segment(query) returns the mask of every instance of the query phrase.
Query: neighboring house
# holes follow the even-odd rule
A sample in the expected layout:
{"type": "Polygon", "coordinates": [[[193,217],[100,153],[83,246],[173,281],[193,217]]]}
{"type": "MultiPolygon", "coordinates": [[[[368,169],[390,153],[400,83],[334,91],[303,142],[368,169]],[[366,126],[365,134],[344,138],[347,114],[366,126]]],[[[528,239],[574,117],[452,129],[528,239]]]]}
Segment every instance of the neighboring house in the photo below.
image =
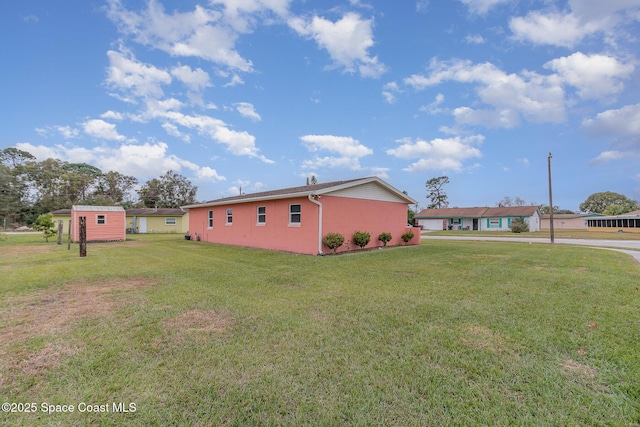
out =
{"type": "Polygon", "coordinates": [[[86,238],[88,242],[109,241],[126,241],[125,228],[126,221],[125,216],[125,210],[119,206],[95,206],[73,205],[71,211],[71,235],[72,241],[77,242],[80,240],[80,217],[86,217],[86,238]]]}
{"type": "Polygon", "coordinates": [[[185,234],[188,230],[188,213],[182,209],[176,208],[134,208],[126,210],[127,227],[127,232],[144,234],[145,233],[178,233],[185,234]]]}
{"type": "Polygon", "coordinates": [[[622,232],[627,232],[640,233],[640,210],[635,211],[620,215],[612,216],[602,216],[595,218],[591,218],[587,220],[588,224],[588,231],[622,232]]]}
{"type": "MultiPolygon", "coordinates": [[[[601,214],[560,214],[554,213],[553,218],[554,230],[564,229],[587,230],[587,220],[592,218],[601,216],[601,214]]],[[[543,214],[541,220],[541,230],[550,230],[550,214],[543,214]]]]}
{"type": "Polygon", "coordinates": [[[377,177],[316,184],[224,198],[182,207],[189,210],[189,229],[192,240],[198,238],[202,241],[308,254],[322,254],[331,252],[321,241],[328,232],[341,233],[346,240],[337,252],[358,249],[351,240],[355,231],[370,232],[371,238],[368,248],[382,246],[377,238],[380,233],[389,232],[393,236],[388,245],[402,245],[401,235],[411,229],[415,234],[409,244],[420,244],[419,230],[407,225],[408,205],[415,204],[414,200],[377,177]]]}
{"type": "Polygon", "coordinates": [[[71,217],[71,209],[61,209],[50,212],[53,216],[53,221],[55,225],[56,232],[58,228],[58,221],[61,220],[63,221],[63,232],[65,236],[68,234],[69,228],[69,224],[71,217]]]}
{"type": "Polygon", "coordinates": [[[424,230],[465,230],[488,231],[510,231],[511,221],[516,218],[522,218],[528,223],[530,231],[540,231],[540,213],[537,206],[518,206],[514,207],[488,207],[454,208],[424,209],[413,216],[417,226],[424,230]]]}

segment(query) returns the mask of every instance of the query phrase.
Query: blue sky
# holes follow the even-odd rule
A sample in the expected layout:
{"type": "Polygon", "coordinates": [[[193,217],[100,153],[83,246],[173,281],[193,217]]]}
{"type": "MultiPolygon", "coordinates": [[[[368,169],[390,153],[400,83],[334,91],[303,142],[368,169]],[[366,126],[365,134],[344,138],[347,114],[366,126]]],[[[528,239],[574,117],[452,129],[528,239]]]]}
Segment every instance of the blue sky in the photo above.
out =
{"type": "Polygon", "coordinates": [[[640,0],[423,0],[415,1],[317,0],[150,0],[70,0],[59,2],[27,0],[0,4],[3,65],[0,69],[2,124],[0,146],[25,149],[43,160],[49,157],[95,165],[104,171],[115,170],[144,182],[171,169],[189,178],[198,188],[199,201],[237,194],[301,185],[313,174],[321,182],[376,175],[418,200],[420,208],[427,206],[425,181],[446,174],[451,182],[444,188],[451,206],[494,206],[506,196],[537,204],[548,203],[547,156],[552,151],[553,204],[574,211],[592,193],[611,190],[640,201],[640,0]]]}

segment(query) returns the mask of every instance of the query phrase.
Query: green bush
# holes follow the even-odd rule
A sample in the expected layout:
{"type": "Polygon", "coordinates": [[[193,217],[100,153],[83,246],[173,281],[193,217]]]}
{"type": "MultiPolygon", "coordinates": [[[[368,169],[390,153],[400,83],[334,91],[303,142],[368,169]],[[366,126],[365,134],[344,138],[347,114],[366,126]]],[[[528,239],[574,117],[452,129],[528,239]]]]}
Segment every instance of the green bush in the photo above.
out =
{"type": "Polygon", "coordinates": [[[386,248],[387,243],[392,240],[392,236],[391,234],[387,232],[382,232],[378,237],[378,241],[381,241],[386,248]]]}
{"type": "Polygon", "coordinates": [[[527,222],[522,218],[515,218],[511,221],[511,225],[510,227],[512,232],[515,233],[527,232],[529,231],[529,227],[527,222]]]}
{"type": "Polygon", "coordinates": [[[366,232],[364,232],[356,231],[354,234],[352,239],[354,243],[362,249],[363,248],[370,242],[370,233],[366,232]]]}
{"type": "Polygon", "coordinates": [[[54,223],[52,214],[48,213],[49,214],[43,214],[39,215],[35,222],[32,225],[35,230],[39,231],[43,231],[43,236],[48,243],[48,239],[56,234],[56,232],[54,229],[55,224],[54,223]]]}
{"type": "Polygon", "coordinates": [[[323,239],[323,243],[335,254],[338,247],[340,247],[344,242],[344,237],[341,233],[330,232],[325,235],[323,239]]]}
{"type": "Polygon", "coordinates": [[[408,243],[414,237],[414,233],[410,230],[411,231],[408,231],[401,236],[401,239],[406,243],[408,243]]]}

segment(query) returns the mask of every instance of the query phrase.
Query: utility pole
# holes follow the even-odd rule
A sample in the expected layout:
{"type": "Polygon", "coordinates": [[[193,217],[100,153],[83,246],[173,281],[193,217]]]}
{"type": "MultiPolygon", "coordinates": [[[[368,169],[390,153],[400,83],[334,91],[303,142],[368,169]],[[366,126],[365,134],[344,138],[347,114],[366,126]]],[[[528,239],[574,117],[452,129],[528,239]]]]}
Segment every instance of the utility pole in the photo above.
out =
{"type": "Polygon", "coordinates": [[[549,194],[550,220],[550,243],[554,245],[554,227],[553,212],[552,189],[551,166],[551,162],[552,154],[553,153],[549,152],[548,159],[548,172],[549,194]]]}

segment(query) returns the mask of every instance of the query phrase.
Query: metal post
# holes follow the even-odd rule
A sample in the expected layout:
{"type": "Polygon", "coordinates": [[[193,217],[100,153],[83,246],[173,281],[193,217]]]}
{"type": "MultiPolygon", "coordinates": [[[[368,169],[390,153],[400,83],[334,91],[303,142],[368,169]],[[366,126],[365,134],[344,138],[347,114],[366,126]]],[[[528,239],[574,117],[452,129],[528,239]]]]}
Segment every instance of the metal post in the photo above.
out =
{"type": "Polygon", "coordinates": [[[552,189],[551,166],[551,162],[552,154],[553,153],[549,152],[548,159],[548,172],[549,194],[550,220],[550,243],[554,244],[554,225],[553,212],[552,189]]]}

